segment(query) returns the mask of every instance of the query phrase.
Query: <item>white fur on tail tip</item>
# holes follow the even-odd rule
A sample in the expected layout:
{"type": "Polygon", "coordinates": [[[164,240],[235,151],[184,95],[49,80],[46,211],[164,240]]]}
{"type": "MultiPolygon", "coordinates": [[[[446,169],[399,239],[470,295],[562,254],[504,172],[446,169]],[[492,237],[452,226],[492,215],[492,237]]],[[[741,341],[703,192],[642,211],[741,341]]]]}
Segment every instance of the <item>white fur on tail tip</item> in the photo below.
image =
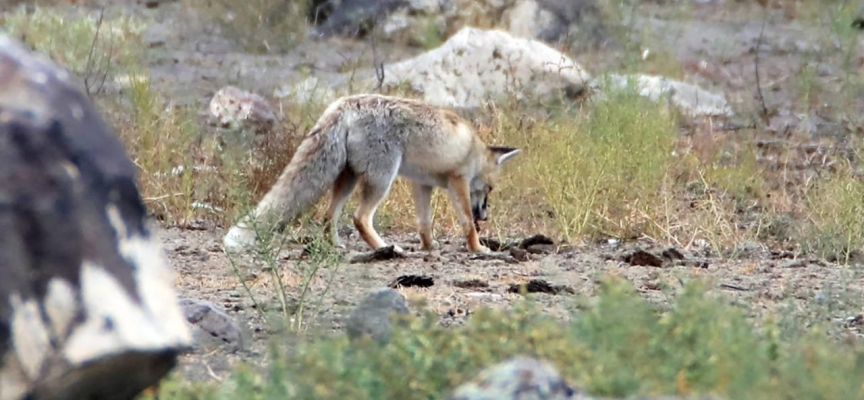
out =
{"type": "Polygon", "coordinates": [[[239,250],[252,247],[255,243],[256,238],[256,234],[253,230],[236,225],[230,228],[230,229],[223,239],[223,243],[226,249],[239,250]]]}

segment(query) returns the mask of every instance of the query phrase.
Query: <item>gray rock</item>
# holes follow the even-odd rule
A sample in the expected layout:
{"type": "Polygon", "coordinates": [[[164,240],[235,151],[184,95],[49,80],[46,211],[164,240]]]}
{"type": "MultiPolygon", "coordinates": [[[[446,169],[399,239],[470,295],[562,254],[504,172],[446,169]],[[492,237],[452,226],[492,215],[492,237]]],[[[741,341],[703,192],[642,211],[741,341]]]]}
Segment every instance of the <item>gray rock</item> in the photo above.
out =
{"type": "Polygon", "coordinates": [[[595,0],[317,0],[313,6],[311,18],[320,24],[311,30],[310,36],[324,38],[336,35],[355,37],[364,37],[372,27],[382,28],[388,38],[404,40],[415,44],[423,41],[420,37],[429,35],[429,21],[435,21],[441,35],[447,35],[479,21],[492,23],[491,27],[499,28],[519,37],[555,43],[568,35],[574,25],[589,32],[594,39],[605,35],[600,12],[595,0]]]}
{"type": "Polygon", "coordinates": [[[448,400],[560,400],[569,399],[588,400],[592,399],[581,390],[571,387],[564,381],[555,367],[546,362],[526,357],[515,357],[483,370],[474,380],[458,387],[448,400]]]}
{"type": "Polygon", "coordinates": [[[324,38],[336,35],[354,37],[364,37],[369,27],[373,26],[399,8],[409,5],[409,0],[317,0],[313,2],[311,20],[317,22],[318,26],[311,29],[309,35],[313,37],[324,38]]]}
{"type": "Polygon", "coordinates": [[[210,351],[216,347],[224,346],[227,351],[234,352],[243,349],[243,342],[242,331],[236,321],[217,306],[207,301],[185,298],[182,298],[179,303],[187,320],[191,326],[196,349],[210,351]]]}
{"type": "Polygon", "coordinates": [[[555,43],[566,37],[574,28],[587,33],[586,37],[598,43],[607,37],[600,11],[595,0],[517,0],[512,7],[504,11],[504,22],[507,30],[516,36],[535,39],[550,43],[555,43]]]}
{"type": "Polygon", "coordinates": [[[272,131],[277,123],[277,119],[268,101],[259,95],[238,88],[234,86],[226,86],[219,90],[209,102],[210,123],[220,127],[235,130],[245,130],[262,136],[272,131]]]}
{"type": "Polygon", "coordinates": [[[365,297],[347,320],[345,327],[348,336],[352,341],[367,335],[377,342],[384,344],[388,341],[392,332],[391,316],[395,314],[408,314],[409,310],[406,300],[398,291],[390,288],[385,288],[376,291],[365,297]]]}

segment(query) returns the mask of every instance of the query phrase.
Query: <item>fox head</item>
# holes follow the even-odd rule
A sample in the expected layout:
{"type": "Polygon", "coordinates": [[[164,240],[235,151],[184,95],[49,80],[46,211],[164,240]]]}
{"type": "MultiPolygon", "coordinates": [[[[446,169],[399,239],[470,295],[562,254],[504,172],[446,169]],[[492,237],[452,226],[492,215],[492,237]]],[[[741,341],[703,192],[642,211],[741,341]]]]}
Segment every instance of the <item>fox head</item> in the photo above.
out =
{"type": "Polygon", "coordinates": [[[486,158],[482,173],[477,176],[471,183],[471,192],[470,194],[474,221],[486,221],[488,217],[487,207],[489,194],[494,188],[495,182],[501,167],[506,162],[522,152],[522,149],[500,146],[488,146],[486,150],[486,158]]]}

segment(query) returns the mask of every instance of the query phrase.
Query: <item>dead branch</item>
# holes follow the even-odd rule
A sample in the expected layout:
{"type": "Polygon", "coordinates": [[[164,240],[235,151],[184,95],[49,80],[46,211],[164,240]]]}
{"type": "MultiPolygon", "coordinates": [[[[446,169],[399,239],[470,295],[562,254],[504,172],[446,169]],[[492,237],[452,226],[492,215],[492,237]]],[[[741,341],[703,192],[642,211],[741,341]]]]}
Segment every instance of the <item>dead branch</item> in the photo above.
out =
{"type": "Polygon", "coordinates": [[[104,7],[100,8],[99,18],[96,23],[95,33],[90,47],[84,72],[84,84],[86,93],[92,100],[93,94],[91,88],[92,83],[91,80],[91,70],[93,66],[94,53],[99,38],[104,17],[104,7]]]}
{"type": "Polygon", "coordinates": [[[761,107],[761,116],[763,120],[767,125],[768,121],[768,110],[764,98],[761,86],[761,82],[759,70],[759,56],[761,44],[763,39],[765,26],[766,23],[764,19],[763,21],[759,36],[756,43],[754,64],[756,83],[757,93],[757,97],[760,103],[761,107]]]}
{"type": "Polygon", "coordinates": [[[382,87],[384,82],[385,76],[383,61],[379,61],[379,57],[376,44],[375,34],[374,32],[370,35],[372,54],[373,58],[372,60],[376,75],[377,81],[376,85],[371,91],[378,93],[382,87]]]}

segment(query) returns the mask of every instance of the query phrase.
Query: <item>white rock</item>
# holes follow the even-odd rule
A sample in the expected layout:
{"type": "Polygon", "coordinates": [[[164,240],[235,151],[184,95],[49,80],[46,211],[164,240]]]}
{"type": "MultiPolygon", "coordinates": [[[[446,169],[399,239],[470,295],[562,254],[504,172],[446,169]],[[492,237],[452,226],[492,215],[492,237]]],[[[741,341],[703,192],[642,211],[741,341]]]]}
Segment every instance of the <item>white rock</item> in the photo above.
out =
{"type": "Polygon", "coordinates": [[[407,83],[416,91],[422,94],[422,98],[430,103],[443,106],[471,108],[481,106],[488,99],[502,98],[510,93],[519,99],[544,97],[557,90],[567,88],[582,89],[591,76],[578,64],[560,52],[539,41],[515,37],[501,30],[483,30],[466,26],[437,48],[413,58],[385,66],[384,86],[400,86],[407,83]]]}
{"type": "MultiPolygon", "coordinates": [[[[693,85],[660,76],[640,75],[625,75],[609,74],[609,82],[612,87],[621,88],[626,87],[629,79],[637,86],[640,95],[655,101],[668,94],[672,103],[686,114],[693,116],[732,116],[733,112],[724,96],[712,93],[693,85]]],[[[598,87],[602,78],[598,78],[597,85],[598,87]]]]}

